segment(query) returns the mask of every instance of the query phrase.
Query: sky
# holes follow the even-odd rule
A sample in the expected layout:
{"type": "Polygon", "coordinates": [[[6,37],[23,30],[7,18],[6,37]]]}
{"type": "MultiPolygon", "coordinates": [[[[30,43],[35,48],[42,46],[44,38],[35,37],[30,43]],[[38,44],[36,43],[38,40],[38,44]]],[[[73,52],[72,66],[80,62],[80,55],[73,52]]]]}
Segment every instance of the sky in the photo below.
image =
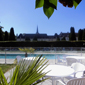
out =
{"type": "Polygon", "coordinates": [[[35,0],[0,0],[0,26],[1,26],[5,27],[1,30],[10,32],[10,28],[13,27],[14,29],[14,33],[19,35],[20,33],[24,34],[22,33],[31,34],[35,34],[38,26],[38,29],[39,33],[44,34],[50,35],[54,35],[55,33],[60,34],[61,32],[65,33],[70,32],[70,28],[73,27],[75,28],[75,32],[78,32],[79,29],[84,29],[85,27],[85,0],[82,0],[80,4],[78,5],[76,9],[73,7],[71,8],[65,7],[60,3],[58,1],[57,10],[54,10],[54,12],[52,16],[48,19],[46,15],[44,14],[42,6],[41,8],[39,8],[35,9],[35,0]]]}

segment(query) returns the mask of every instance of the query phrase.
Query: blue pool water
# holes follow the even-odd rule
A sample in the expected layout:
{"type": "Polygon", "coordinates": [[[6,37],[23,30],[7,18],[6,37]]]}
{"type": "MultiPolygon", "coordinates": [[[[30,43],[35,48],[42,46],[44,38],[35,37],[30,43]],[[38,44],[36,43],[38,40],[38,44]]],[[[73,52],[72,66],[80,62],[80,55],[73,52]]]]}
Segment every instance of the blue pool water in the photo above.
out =
{"type": "MultiPolygon", "coordinates": [[[[43,57],[45,56],[45,58],[50,59],[55,59],[55,55],[57,59],[57,56],[61,58],[65,57],[67,55],[63,54],[43,54],[42,58],[43,57]]],[[[6,59],[15,59],[17,55],[18,56],[22,56],[20,57],[25,58],[25,54],[6,54],[6,59]]],[[[40,54],[31,54],[31,56],[30,55],[29,53],[28,56],[28,57],[32,57],[40,56],[40,54]]],[[[5,54],[0,54],[0,59],[5,59],[5,54]]]]}

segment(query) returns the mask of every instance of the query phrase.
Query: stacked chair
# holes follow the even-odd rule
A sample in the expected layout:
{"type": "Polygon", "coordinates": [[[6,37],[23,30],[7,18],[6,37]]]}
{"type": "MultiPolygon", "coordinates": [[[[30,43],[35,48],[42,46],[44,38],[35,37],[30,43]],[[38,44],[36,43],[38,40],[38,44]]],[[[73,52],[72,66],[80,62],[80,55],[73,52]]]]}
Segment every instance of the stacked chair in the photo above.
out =
{"type": "MultiPolygon", "coordinates": [[[[76,62],[71,64],[71,68],[73,68],[75,72],[71,75],[67,77],[65,77],[68,81],[66,83],[61,81],[62,80],[57,80],[57,85],[58,85],[58,81],[59,82],[63,85],[85,85],[85,76],[84,78],[85,66],[83,64],[76,62]]],[[[69,66],[70,66],[70,65],[69,64],[69,66]]]]}
{"type": "Polygon", "coordinates": [[[62,82],[60,83],[63,85],[85,85],[85,77],[81,78],[76,78],[69,80],[66,84],[62,82]]]}

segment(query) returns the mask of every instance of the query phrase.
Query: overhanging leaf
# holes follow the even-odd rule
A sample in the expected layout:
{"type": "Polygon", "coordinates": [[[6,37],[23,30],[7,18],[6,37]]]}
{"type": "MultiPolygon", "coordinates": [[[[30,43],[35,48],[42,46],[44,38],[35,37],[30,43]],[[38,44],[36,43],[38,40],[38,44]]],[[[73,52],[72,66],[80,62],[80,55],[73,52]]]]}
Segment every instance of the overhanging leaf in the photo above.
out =
{"type": "Polygon", "coordinates": [[[73,0],[78,4],[83,0],[73,0]]]}
{"type": "Polygon", "coordinates": [[[50,18],[54,11],[54,7],[53,9],[48,3],[47,5],[48,1],[47,0],[45,1],[44,2],[43,10],[45,14],[48,18],[50,18]]]}
{"type": "Polygon", "coordinates": [[[57,9],[57,0],[50,0],[48,1],[52,4],[49,5],[53,8],[57,9]]]}
{"type": "Polygon", "coordinates": [[[79,5],[74,1],[73,0],[73,4],[76,10],[76,7],[79,5]]]}
{"type": "Polygon", "coordinates": [[[44,4],[44,0],[36,0],[36,7],[34,8],[38,8],[43,6],[44,4]]]}
{"type": "Polygon", "coordinates": [[[51,7],[46,8],[44,5],[43,9],[45,14],[48,18],[50,18],[54,11],[55,10],[51,7]]]}
{"type": "Polygon", "coordinates": [[[57,6],[57,0],[44,0],[44,5],[46,5],[55,9],[58,9],[56,8],[57,6]]]}
{"type": "Polygon", "coordinates": [[[82,0],[73,0],[73,4],[75,8],[76,10],[76,8],[82,0]]]}

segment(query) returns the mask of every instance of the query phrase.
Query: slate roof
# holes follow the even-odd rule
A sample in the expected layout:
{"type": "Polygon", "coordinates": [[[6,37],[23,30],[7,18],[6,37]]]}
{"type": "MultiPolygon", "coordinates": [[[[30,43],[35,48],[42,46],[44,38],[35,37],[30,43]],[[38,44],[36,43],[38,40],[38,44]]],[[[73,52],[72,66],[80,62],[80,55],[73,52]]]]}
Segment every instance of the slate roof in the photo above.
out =
{"type": "Polygon", "coordinates": [[[16,38],[33,38],[37,37],[38,38],[42,38],[40,39],[44,38],[47,39],[45,38],[52,39],[58,37],[57,33],[54,34],[56,35],[52,35],[42,34],[21,34],[16,38]]]}
{"type": "Polygon", "coordinates": [[[59,37],[65,37],[69,36],[70,33],[62,33],[62,31],[59,35],[59,37]]]}
{"type": "Polygon", "coordinates": [[[21,34],[16,38],[24,38],[26,37],[22,34],[21,34]]]}
{"type": "Polygon", "coordinates": [[[32,38],[36,38],[34,37],[41,38],[48,38],[47,34],[23,34],[25,35],[21,34],[17,37],[20,38],[20,37],[23,38],[28,38],[26,37],[32,38]]]}
{"type": "MultiPolygon", "coordinates": [[[[62,33],[62,31],[59,35],[59,37],[69,37],[70,33],[69,32],[65,33],[62,33]]],[[[78,36],[78,33],[75,33],[76,36],[78,36]]]]}
{"type": "MultiPolygon", "coordinates": [[[[41,39],[43,38],[44,39],[48,38],[46,39],[53,39],[59,37],[69,37],[70,32],[69,34],[68,32],[66,33],[62,33],[62,32],[58,35],[56,32],[55,35],[51,35],[43,34],[36,34],[38,33],[34,34],[21,34],[16,38],[36,38],[34,37],[38,38],[42,38],[41,39]]],[[[78,33],[75,33],[76,36],[78,36],[78,33]]]]}
{"type": "Polygon", "coordinates": [[[34,38],[34,37],[41,38],[47,38],[47,34],[25,34],[25,37],[34,38]]]}

